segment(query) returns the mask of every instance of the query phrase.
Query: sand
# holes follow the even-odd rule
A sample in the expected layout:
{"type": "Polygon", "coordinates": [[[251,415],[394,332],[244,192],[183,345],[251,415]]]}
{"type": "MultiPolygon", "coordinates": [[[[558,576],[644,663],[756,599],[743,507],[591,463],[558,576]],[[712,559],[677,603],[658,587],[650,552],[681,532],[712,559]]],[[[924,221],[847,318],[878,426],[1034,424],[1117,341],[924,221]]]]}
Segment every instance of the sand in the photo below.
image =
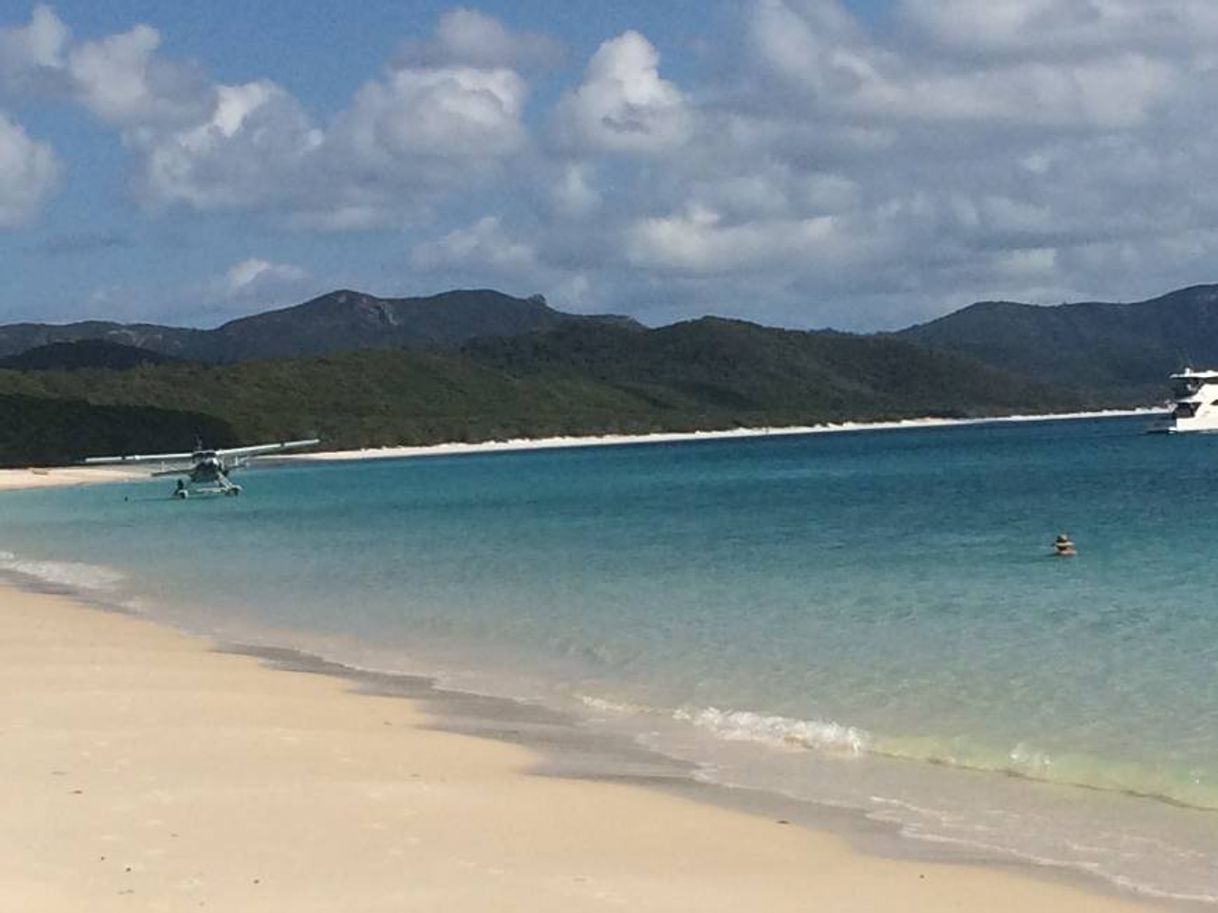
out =
{"type": "Polygon", "coordinates": [[[94,484],[104,482],[127,481],[148,477],[149,469],[140,469],[133,467],[74,467],[11,469],[0,469],[0,491],[6,490],[94,484]]]}
{"type": "Polygon", "coordinates": [[[136,617],[107,613],[58,596],[0,588],[0,908],[15,911],[358,911],[735,911],[1025,911],[1075,913],[1147,909],[1140,901],[1037,876],[1036,871],[885,858],[864,854],[837,836],[639,786],[532,775],[537,757],[521,746],[433,729],[419,704],[406,699],[354,693],[343,679],[267,668],[252,656],[215,652],[206,641],[136,617]]]}

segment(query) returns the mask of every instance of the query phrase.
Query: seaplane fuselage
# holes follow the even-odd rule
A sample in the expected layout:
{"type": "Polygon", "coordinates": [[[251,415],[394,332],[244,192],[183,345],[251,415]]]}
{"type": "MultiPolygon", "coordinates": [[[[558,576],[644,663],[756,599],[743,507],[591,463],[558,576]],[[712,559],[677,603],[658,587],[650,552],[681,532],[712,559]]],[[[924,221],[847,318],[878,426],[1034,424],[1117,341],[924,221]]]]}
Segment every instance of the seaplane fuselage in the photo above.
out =
{"type": "Polygon", "coordinates": [[[192,466],[189,474],[190,482],[197,485],[214,484],[223,476],[227,476],[227,470],[219,456],[213,451],[199,451],[192,454],[192,466]]]}

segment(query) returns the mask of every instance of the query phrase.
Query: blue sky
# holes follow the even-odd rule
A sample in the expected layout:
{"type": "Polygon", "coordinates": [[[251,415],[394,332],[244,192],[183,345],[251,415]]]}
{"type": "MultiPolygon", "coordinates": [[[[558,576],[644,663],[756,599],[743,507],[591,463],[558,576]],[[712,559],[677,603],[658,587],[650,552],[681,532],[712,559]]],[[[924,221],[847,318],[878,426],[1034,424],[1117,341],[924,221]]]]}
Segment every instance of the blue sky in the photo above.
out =
{"type": "Polygon", "coordinates": [[[563,310],[627,312],[653,324],[711,312],[789,326],[870,329],[900,326],[988,297],[1025,300],[1134,299],[1215,278],[1209,265],[1218,251],[1218,198],[1209,187],[1218,156],[1210,111],[1218,96],[1218,10],[1207,0],[722,0],[647,2],[500,0],[461,5],[435,0],[168,4],[146,0],[12,4],[0,16],[0,264],[8,281],[0,321],[98,318],[208,325],[345,286],[392,296],[487,285],[522,295],[541,292],[563,310]]]}

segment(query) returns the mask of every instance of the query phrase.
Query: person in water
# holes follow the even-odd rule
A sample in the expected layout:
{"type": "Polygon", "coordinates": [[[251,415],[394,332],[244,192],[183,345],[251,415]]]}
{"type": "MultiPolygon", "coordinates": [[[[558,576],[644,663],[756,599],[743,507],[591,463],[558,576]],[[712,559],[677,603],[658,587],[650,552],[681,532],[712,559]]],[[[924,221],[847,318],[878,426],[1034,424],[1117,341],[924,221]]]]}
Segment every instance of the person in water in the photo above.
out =
{"type": "Polygon", "coordinates": [[[1060,557],[1068,557],[1077,555],[1077,550],[1075,545],[1070,539],[1067,533],[1063,532],[1056,537],[1053,544],[1054,551],[1053,554],[1060,557]]]}

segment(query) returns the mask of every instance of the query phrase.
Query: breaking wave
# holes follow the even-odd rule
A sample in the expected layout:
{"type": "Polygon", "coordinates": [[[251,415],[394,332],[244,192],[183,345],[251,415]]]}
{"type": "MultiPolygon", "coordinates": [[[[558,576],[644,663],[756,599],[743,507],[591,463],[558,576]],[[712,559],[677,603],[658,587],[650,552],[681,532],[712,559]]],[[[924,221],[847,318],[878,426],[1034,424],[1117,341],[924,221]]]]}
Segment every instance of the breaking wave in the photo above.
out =
{"type": "Polygon", "coordinates": [[[799,748],[856,756],[865,752],[871,740],[869,735],[863,730],[829,721],[796,719],[781,716],[765,715],[749,711],[727,711],[712,707],[702,708],[680,708],[672,714],[675,720],[688,722],[724,740],[757,742],[777,747],[799,748]]]}
{"type": "Polygon", "coordinates": [[[750,743],[783,750],[805,750],[843,758],[871,756],[1016,777],[1024,779],[1126,794],[1201,810],[1218,810],[1218,786],[1198,770],[1096,757],[1084,754],[1053,753],[1022,742],[1008,749],[966,743],[958,739],[891,738],[830,720],[798,718],[741,710],[686,706],[673,710],[580,695],[580,700],[589,711],[616,716],[659,716],[693,726],[716,739],[731,742],[750,743]]]}
{"type": "Polygon", "coordinates": [[[125,575],[115,568],[79,562],[40,560],[20,558],[10,552],[0,552],[0,572],[29,582],[63,588],[84,593],[93,592],[108,593],[116,589],[125,579],[125,575]]]}

